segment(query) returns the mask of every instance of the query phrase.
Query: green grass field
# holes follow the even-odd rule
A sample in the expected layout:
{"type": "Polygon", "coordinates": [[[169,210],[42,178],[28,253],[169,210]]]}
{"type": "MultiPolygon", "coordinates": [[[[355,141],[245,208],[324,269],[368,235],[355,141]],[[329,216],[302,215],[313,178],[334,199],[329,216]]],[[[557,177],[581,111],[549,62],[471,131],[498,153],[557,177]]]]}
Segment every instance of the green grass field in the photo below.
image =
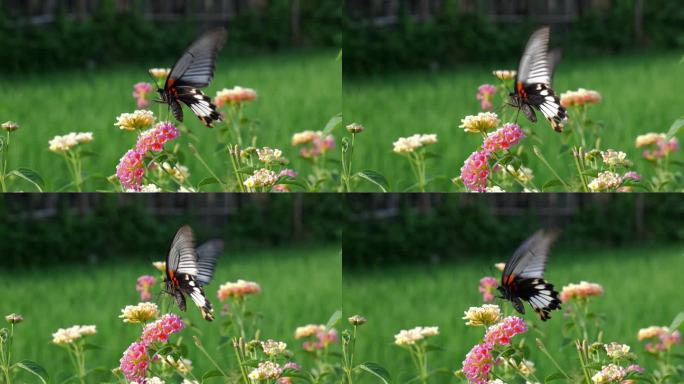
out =
{"type": "MultiPolygon", "coordinates": [[[[357,138],[354,164],[357,169],[371,169],[381,172],[391,181],[393,191],[401,191],[415,183],[408,162],[392,152],[392,143],[398,138],[417,133],[437,133],[439,142],[429,151],[440,155],[428,163],[428,173],[433,176],[446,176],[446,179],[436,180],[427,189],[436,191],[455,190],[449,179],[459,176],[464,160],[482,143],[479,136],[464,133],[459,127],[462,117],[479,113],[481,107],[475,97],[479,85],[484,83],[497,84],[497,79],[490,73],[494,69],[515,68],[512,62],[481,65],[470,65],[431,72],[414,72],[393,74],[389,76],[345,78],[343,88],[345,122],[361,122],[367,130],[357,138]]],[[[594,89],[602,93],[603,101],[590,109],[590,117],[605,124],[602,147],[626,151],[628,159],[638,160],[642,152],[633,147],[636,135],[648,132],[666,132],[676,119],[682,117],[680,90],[684,87],[684,65],[679,64],[681,53],[646,56],[622,56],[595,58],[583,60],[572,59],[562,60],[556,71],[553,88],[559,93],[580,88],[594,89]]],[[[543,118],[534,127],[521,116],[518,122],[525,128],[531,127],[541,140],[539,144],[548,160],[565,178],[574,171],[574,165],[567,156],[559,158],[561,146],[560,139],[543,118]]],[[[530,168],[534,171],[537,187],[552,178],[551,174],[531,152],[531,140],[526,140],[530,168]]],[[[641,172],[646,170],[641,161],[637,161],[636,171],[641,172]]],[[[680,151],[675,158],[681,160],[682,155],[680,151]]]]}
{"type": "MultiPolygon", "coordinates": [[[[48,151],[48,141],[55,136],[74,131],[90,131],[94,133],[94,142],[83,147],[96,153],[97,157],[84,159],[83,171],[88,175],[110,176],[114,174],[118,161],[135,142],[135,135],[120,130],[114,126],[117,116],[124,112],[132,112],[137,108],[131,95],[134,83],[149,80],[148,66],[141,64],[89,71],[76,71],[29,75],[0,80],[6,92],[0,97],[0,121],[12,120],[21,124],[21,129],[13,134],[9,169],[25,167],[35,170],[46,180],[48,190],[57,190],[69,182],[66,165],[60,156],[48,151]]],[[[312,53],[293,53],[244,58],[219,57],[215,79],[204,92],[213,98],[218,90],[238,85],[255,89],[259,99],[246,107],[246,115],[261,122],[258,145],[280,148],[292,162],[290,167],[297,170],[306,169],[305,162],[297,158],[298,151],[290,145],[291,134],[305,130],[321,130],[330,118],[341,112],[341,62],[337,59],[338,51],[324,51],[312,53]]],[[[222,175],[228,173],[229,163],[227,155],[215,153],[216,137],[213,131],[204,127],[189,109],[184,109],[185,123],[200,140],[199,144],[195,143],[211,167],[222,175]]],[[[208,172],[186,152],[193,185],[208,176],[208,172]]],[[[90,191],[106,188],[107,184],[101,179],[88,182],[84,189],[90,191]]],[[[14,189],[33,190],[32,185],[19,181],[14,189]]],[[[159,62],[156,67],[170,67],[173,63],[159,62]]],[[[190,140],[182,136],[178,140],[183,146],[190,140]]],[[[152,110],[157,114],[157,106],[151,105],[152,110]]]]}
{"type": "MultiPolygon", "coordinates": [[[[430,354],[430,369],[445,368],[452,372],[459,369],[466,354],[482,336],[482,328],[465,327],[462,313],[470,307],[482,305],[481,294],[477,291],[479,279],[487,275],[500,276],[491,263],[506,260],[507,254],[494,258],[489,255],[458,264],[423,266],[404,266],[371,271],[344,271],[343,302],[345,316],[360,314],[368,318],[368,322],[360,328],[357,344],[357,362],[372,361],[384,365],[398,382],[404,382],[415,372],[408,353],[393,344],[393,335],[401,330],[421,326],[439,326],[440,335],[432,339],[431,343],[446,349],[430,354]]],[[[677,282],[684,267],[684,250],[680,245],[657,248],[589,250],[580,255],[559,250],[550,257],[546,277],[560,289],[564,285],[582,280],[599,283],[604,287],[604,295],[596,299],[592,305],[596,312],[605,314],[607,318],[604,327],[606,342],[614,341],[629,344],[637,354],[644,357],[643,348],[635,337],[639,328],[654,325],[669,325],[676,314],[684,310],[677,282]]],[[[542,323],[526,303],[526,320],[538,326],[547,347],[566,369],[577,365],[574,347],[567,347],[561,351],[563,315],[555,310],[550,321],[542,323]]],[[[552,365],[537,349],[534,343],[535,332],[530,331],[526,335],[540,379],[551,373],[552,365]]],[[[454,378],[448,374],[434,378],[434,382],[453,382],[454,378]]],[[[509,303],[499,302],[510,315],[514,311],[509,303]]],[[[649,369],[654,366],[647,358],[638,361],[649,369]]],[[[375,382],[367,377],[363,382],[375,382]]]]}
{"type": "MultiPolygon", "coordinates": [[[[0,308],[3,316],[11,312],[21,313],[25,320],[15,328],[14,361],[28,359],[40,362],[55,379],[61,372],[72,370],[65,350],[51,343],[53,331],[76,324],[96,324],[98,332],[88,340],[103,349],[87,352],[87,363],[90,368],[100,366],[110,369],[118,366],[122,353],[139,335],[139,327],[123,323],[118,317],[123,306],[138,303],[139,297],[135,289],[136,277],[145,274],[156,275],[157,271],[148,262],[160,259],[163,255],[143,255],[140,263],[74,267],[61,267],[15,273],[0,272],[0,279],[9,290],[4,293],[0,308]]],[[[258,282],[262,288],[261,294],[250,298],[249,307],[254,311],[263,315],[260,325],[262,339],[271,338],[286,341],[289,349],[296,352],[294,359],[307,363],[299,344],[293,338],[295,327],[311,323],[325,323],[333,312],[340,308],[341,262],[339,248],[335,246],[318,246],[305,248],[267,249],[236,254],[224,254],[219,261],[214,281],[206,290],[207,296],[214,304],[217,314],[222,310],[215,293],[222,282],[244,279],[258,282]]],[[[225,348],[217,350],[220,316],[212,323],[204,321],[193,304],[188,304],[188,311],[183,317],[191,320],[213,357],[224,365],[233,364],[233,352],[225,348]]],[[[185,338],[194,367],[193,373],[200,374],[213,369],[192,343],[193,330],[186,329],[179,335],[185,338]]],[[[30,376],[21,376],[24,382],[34,382],[30,376]]]]}

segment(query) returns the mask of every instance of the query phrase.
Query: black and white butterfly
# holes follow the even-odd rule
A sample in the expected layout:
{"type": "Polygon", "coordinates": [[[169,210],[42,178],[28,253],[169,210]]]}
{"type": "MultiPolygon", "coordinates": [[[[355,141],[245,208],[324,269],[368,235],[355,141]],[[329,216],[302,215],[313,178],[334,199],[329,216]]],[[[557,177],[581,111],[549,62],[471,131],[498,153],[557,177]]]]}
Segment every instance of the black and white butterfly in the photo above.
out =
{"type": "Polygon", "coordinates": [[[157,89],[163,102],[168,104],[176,120],[183,121],[183,112],[180,102],[186,104],[199,119],[208,127],[213,127],[213,121],[222,121],[221,115],[216,111],[216,107],[206,95],[199,89],[208,86],[213,78],[217,53],[226,40],[227,33],[224,27],[208,31],[192,43],[174,65],[166,79],[163,89],[157,89]]]}
{"type": "Polygon", "coordinates": [[[214,317],[212,305],[207,299],[202,287],[210,282],[213,276],[217,259],[223,249],[223,240],[211,240],[195,249],[195,239],[192,229],[186,225],[178,230],[171,243],[166,262],[166,292],[173,296],[181,311],[186,311],[186,304],[185,295],[188,295],[199,308],[205,320],[212,321],[214,317]]]}
{"type": "Polygon", "coordinates": [[[511,301],[514,307],[519,313],[524,314],[525,310],[521,299],[527,301],[537,313],[543,321],[549,320],[549,311],[560,308],[561,303],[558,297],[558,292],[554,290],[553,284],[546,281],[543,277],[550,247],[559,232],[545,232],[541,230],[535,233],[518,248],[505,265],[500,284],[498,288],[503,298],[511,301]]]}
{"type": "Polygon", "coordinates": [[[539,29],[532,34],[527,43],[517,71],[514,91],[510,93],[510,105],[519,108],[531,122],[536,122],[537,118],[533,108],[538,109],[550,123],[555,131],[562,132],[564,122],[567,118],[567,113],[551,87],[551,82],[555,65],[560,57],[560,51],[553,51],[549,52],[548,48],[550,32],[550,28],[546,26],[539,29]]]}

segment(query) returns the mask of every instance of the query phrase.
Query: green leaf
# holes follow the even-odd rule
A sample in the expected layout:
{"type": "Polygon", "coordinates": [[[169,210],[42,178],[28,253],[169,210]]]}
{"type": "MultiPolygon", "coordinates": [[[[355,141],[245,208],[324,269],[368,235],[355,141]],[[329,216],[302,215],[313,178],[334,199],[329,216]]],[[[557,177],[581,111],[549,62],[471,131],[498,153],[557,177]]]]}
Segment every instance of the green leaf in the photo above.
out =
{"type": "Polygon", "coordinates": [[[383,175],[378,172],[371,170],[363,170],[356,173],[353,177],[359,177],[368,181],[374,184],[380,188],[382,192],[386,192],[390,189],[389,184],[387,180],[383,175]]]}
{"type": "Polygon", "coordinates": [[[684,118],[680,118],[675,121],[670,128],[667,133],[666,138],[665,140],[668,141],[676,135],[681,127],[684,126],[684,118]]]}
{"type": "Polygon", "coordinates": [[[323,135],[326,136],[332,133],[332,131],[342,124],[342,115],[340,114],[336,114],[338,115],[333,116],[327,123],[323,131],[323,135]]]}
{"type": "Polygon", "coordinates": [[[222,377],[223,375],[223,373],[217,370],[212,370],[210,371],[205,373],[202,377],[202,381],[203,383],[206,379],[214,377],[222,377]]]}
{"type": "Polygon", "coordinates": [[[35,362],[28,360],[23,360],[14,364],[15,366],[25,370],[30,373],[38,377],[43,382],[41,383],[47,384],[47,380],[50,378],[46,370],[42,366],[35,362]]]}
{"type": "Polygon", "coordinates": [[[388,384],[391,383],[391,377],[388,371],[383,367],[378,364],[371,362],[366,362],[359,365],[359,368],[372,374],[379,378],[384,384],[388,384]]]}
{"type": "Polygon", "coordinates": [[[214,177],[208,177],[200,181],[197,187],[200,188],[206,185],[216,184],[220,184],[221,182],[217,179],[214,177]]]}
{"type": "Polygon", "coordinates": [[[680,326],[684,321],[684,312],[679,312],[681,313],[677,314],[670,326],[670,330],[675,330],[679,328],[680,326]]]}
{"type": "Polygon", "coordinates": [[[564,184],[561,180],[557,179],[553,179],[548,181],[542,186],[541,191],[544,192],[548,189],[553,187],[564,186],[564,184]]]}
{"type": "Polygon", "coordinates": [[[44,185],[44,181],[42,177],[36,172],[30,169],[26,168],[19,168],[19,169],[11,171],[10,174],[21,178],[31,183],[37,188],[39,192],[43,192],[44,185]]]}
{"type": "Polygon", "coordinates": [[[325,326],[326,330],[328,330],[335,326],[336,323],[341,319],[342,315],[342,311],[340,310],[336,310],[331,316],[325,326]]]}
{"type": "Polygon", "coordinates": [[[556,372],[546,377],[544,381],[546,383],[557,380],[564,379],[567,377],[562,373],[560,372],[556,372]]]}

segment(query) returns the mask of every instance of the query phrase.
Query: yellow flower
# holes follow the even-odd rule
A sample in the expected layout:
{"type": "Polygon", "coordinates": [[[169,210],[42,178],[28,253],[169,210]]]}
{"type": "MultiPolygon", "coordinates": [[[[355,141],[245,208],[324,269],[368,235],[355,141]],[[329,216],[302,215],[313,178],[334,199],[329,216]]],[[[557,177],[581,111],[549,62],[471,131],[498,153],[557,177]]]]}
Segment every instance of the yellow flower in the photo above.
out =
{"type": "Polygon", "coordinates": [[[123,319],[124,322],[133,323],[145,323],[150,320],[155,318],[159,315],[159,311],[157,305],[153,303],[146,302],[142,302],[137,305],[130,305],[122,309],[122,314],[118,317],[123,319]]]}
{"type": "Polygon", "coordinates": [[[166,79],[166,78],[170,72],[170,68],[151,68],[150,70],[149,68],[149,73],[154,77],[158,79],[166,79]]]}
{"type": "Polygon", "coordinates": [[[311,324],[304,326],[296,328],[294,337],[297,339],[308,337],[314,335],[319,332],[323,332],[325,329],[325,325],[320,325],[311,324]]]}
{"type": "Polygon", "coordinates": [[[649,339],[655,337],[665,334],[669,332],[669,327],[650,326],[650,327],[640,329],[638,332],[638,340],[640,341],[645,339],[649,339]]]}
{"type": "Polygon", "coordinates": [[[133,113],[123,113],[117,117],[117,121],[114,125],[119,127],[120,129],[129,131],[140,130],[144,129],[150,126],[154,123],[155,119],[153,112],[146,110],[137,110],[133,113]]]}
{"type": "Polygon", "coordinates": [[[496,70],[492,72],[498,79],[504,81],[514,79],[517,73],[517,71],[513,70],[496,70]]]}
{"type": "Polygon", "coordinates": [[[473,133],[486,132],[495,128],[501,123],[496,113],[488,112],[482,112],[477,115],[470,115],[461,120],[461,124],[462,123],[459,127],[464,129],[464,131],[473,133]]]}
{"type": "Polygon", "coordinates": [[[475,326],[482,326],[480,325],[489,326],[495,324],[500,321],[501,317],[501,313],[500,309],[498,305],[489,304],[485,304],[480,307],[470,307],[467,312],[465,310],[463,319],[468,320],[466,325],[475,326]]]}

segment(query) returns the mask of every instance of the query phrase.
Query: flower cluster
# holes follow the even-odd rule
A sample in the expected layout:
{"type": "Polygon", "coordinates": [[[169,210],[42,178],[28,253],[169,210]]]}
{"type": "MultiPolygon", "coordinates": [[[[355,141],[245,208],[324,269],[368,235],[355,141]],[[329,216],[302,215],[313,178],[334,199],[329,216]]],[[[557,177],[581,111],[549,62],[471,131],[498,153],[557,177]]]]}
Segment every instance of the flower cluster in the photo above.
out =
{"type": "Polygon", "coordinates": [[[611,383],[615,382],[619,382],[623,379],[627,372],[626,373],[625,369],[615,364],[612,363],[602,367],[600,371],[595,374],[592,378],[592,381],[597,384],[611,383]]]}
{"type": "Polygon", "coordinates": [[[616,342],[613,342],[609,344],[604,344],[604,348],[609,358],[614,359],[619,359],[624,358],[629,356],[630,346],[625,344],[621,344],[616,342]]]}
{"type": "Polygon", "coordinates": [[[302,348],[310,352],[326,349],[329,345],[338,341],[338,332],[334,329],[325,330],[325,326],[319,326],[318,330],[315,334],[315,339],[306,341],[302,344],[302,348]]]}
{"type": "Polygon", "coordinates": [[[394,335],[396,345],[412,345],[419,341],[429,337],[437,336],[439,334],[439,330],[437,326],[423,327],[418,326],[412,329],[406,330],[401,330],[398,334],[394,335]]]}
{"type": "Polygon", "coordinates": [[[148,353],[146,344],[137,340],[129,346],[120,360],[120,369],[128,381],[140,380],[144,380],[147,369],[150,363],[150,359],[148,353]]]}
{"type": "Polygon", "coordinates": [[[149,151],[156,152],[160,152],[163,148],[164,143],[177,138],[179,134],[179,130],[175,126],[175,125],[169,122],[160,122],[152,128],[141,133],[136,144],[136,150],[143,154],[149,151]]]}
{"type": "Polygon", "coordinates": [[[49,141],[49,150],[53,152],[65,152],[70,150],[77,145],[83,143],[89,143],[93,141],[93,132],[85,132],[77,133],[73,132],[62,136],[56,136],[49,141]]]}
{"type": "Polygon", "coordinates": [[[651,353],[656,353],[660,351],[666,351],[675,345],[681,343],[681,333],[677,330],[672,331],[667,327],[650,326],[652,327],[640,329],[638,332],[638,340],[642,341],[643,340],[655,339],[656,343],[650,342],[645,345],[646,350],[651,353]]]}
{"type": "Polygon", "coordinates": [[[158,306],[154,303],[146,302],[142,302],[137,305],[129,305],[122,309],[122,314],[118,317],[123,319],[124,322],[135,324],[136,323],[146,323],[150,320],[155,318],[159,315],[159,311],[158,306]]]}
{"type": "Polygon", "coordinates": [[[2,123],[0,126],[2,129],[8,132],[12,132],[18,130],[20,127],[21,126],[17,123],[12,121],[9,121],[2,123]]]}
{"type": "Polygon", "coordinates": [[[286,343],[269,339],[269,340],[261,342],[262,349],[267,356],[275,356],[283,353],[287,347],[286,343]]]}
{"type": "Polygon", "coordinates": [[[335,148],[335,141],[333,135],[326,135],[321,131],[315,131],[307,130],[299,133],[295,133],[292,138],[292,146],[308,145],[300,149],[300,156],[307,158],[314,158],[326,153],[329,150],[335,148]]]}
{"type": "Polygon", "coordinates": [[[561,94],[560,98],[560,102],[562,106],[567,108],[573,106],[582,106],[588,104],[598,104],[601,100],[601,96],[599,92],[592,90],[588,90],[580,88],[576,91],[568,91],[561,94]]]}
{"type": "Polygon", "coordinates": [[[517,71],[513,70],[497,70],[493,71],[494,76],[498,78],[500,80],[505,81],[514,79],[517,74],[517,71]]]}
{"type": "Polygon", "coordinates": [[[465,132],[478,133],[482,132],[486,132],[497,127],[501,123],[496,113],[487,112],[483,112],[476,115],[470,115],[461,120],[461,124],[459,127],[464,129],[465,132]]]}
{"type": "Polygon", "coordinates": [[[10,324],[17,324],[22,322],[23,320],[23,316],[20,315],[15,313],[11,313],[11,314],[5,316],[5,320],[10,324]]]}
{"type": "Polygon", "coordinates": [[[146,108],[150,105],[149,94],[153,91],[153,87],[151,84],[144,82],[139,82],[134,85],[133,90],[132,96],[136,99],[137,107],[140,108],[146,108]]]}
{"type": "Polygon", "coordinates": [[[594,192],[609,191],[616,190],[621,186],[623,182],[623,178],[618,174],[614,172],[608,171],[603,171],[587,185],[590,191],[594,192]]]}
{"type": "Polygon", "coordinates": [[[490,174],[490,170],[488,162],[488,153],[485,151],[475,151],[465,161],[460,171],[461,173],[460,178],[469,190],[477,192],[483,192],[486,188],[488,178],[490,174]]]}
{"type": "Polygon", "coordinates": [[[229,103],[229,105],[242,103],[248,101],[252,101],[257,98],[257,94],[255,90],[248,88],[244,88],[239,86],[235,86],[235,87],[231,89],[225,88],[217,92],[216,96],[214,100],[214,104],[219,108],[229,103]]]}
{"type": "Polygon", "coordinates": [[[465,325],[474,326],[479,326],[483,325],[487,327],[491,325],[495,324],[500,321],[501,317],[501,311],[498,305],[489,304],[485,304],[480,307],[471,307],[466,311],[464,313],[464,317],[461,319],[468,320],[465,325]]]}
{"type": "Polygon", "coordinates": [[[481,148],[487,152],[492,152],[509,149],[514,145],[519,143],[520,139],[524,138],[524,133],[518,124],[507,123],[502,127],[498,129],[494,132],[489,134],[484,141],[484,142],[481,148]]]}
{"type": "Polygon", "coordinates": [[[164,343],[168,341],[169,335],[180,332],[185,326],[181,318],[177,315],[168,313],[164,315],[159,319],[154,322],[147,325],[144,327],[142,335],[142,342],[149,345],[155,342],[160,342],[164,343]]]}
{"type": "Polygon", "coordinates": [[[260,161],[267,164],[276,163],[280,162],[282,158],[282,152],[281,150],[268,147],[264,147],[260,149],[256,149],[257,155],[260,161]]]}
{"type": "Polygon", "coordinates": [[[645,147],[651,147],[650,149],[646,149],[642,154],[644,158],[651,161],[668,156],[671,153],[679,150],[679,143],[676,138],[672,138],[666,142],[666,134],[662,133],[646,133],[648,134],[641,135],[636,138],[635,145],[636,148],[645,147]]]}
{"type": "Polygon", "coordinates": [[[266,168],[262,168],[255,171],[253,175],[246,179],[243,183],[245,186],[251,189],[260,188],[269,188],[276,184],[279,178],[277,174],[273,171],[266,168]]]}
{"type": "Polygon", "coordinates": [[[493,96],[496,91],[496,86],[489,84],[484,84],[478,87],[477,100],[479,100],[481,104],[481,109],[485,111],[491,110],[492,106],[493,106],[492,101],[493,96]]]}
{"type": "Polygon", "coordinates": [[[494,292],[498,286],[498,282],[496,278],[487,276],[480,279],[479,292],[483,294],[483,302],[489,302],[493,301],[494,297],[494,292]]]}
{"type": "Polygon", "coordinates": [[[236,282],[227,282],[221,285],[218,290],[217,295],[220,301],[224,301],[227,299],[232,297],[237,298],[241,298],[247,295],[257,294],[261,292],[261,288],[259,284],[255,282],[247,281],[240,279],[236,282]]]}
{"type": "Polygon", "coordinates": [[[487,344],[496,345],[509,345],[512,337],[519,334],[527,331],[527,325],[521,318],[514,316],[508,316],[498,323],[489,327],[485,335],[484,339],[487,344]]]}
{"type": "Polygon", "coordinates": [[[283,368],[278,364],[274,362],[268,361],[260,362],[257,368],[250,372],[248,376],[250,379],[258,381],[265,380],[273,380],[277,379],[281,376],[283,372],[283,368]]]}
{"type": "Polygon", "coordinates": [[[626,153],[621,151],[617,151],[610,149],[606,151],[602,151],[601,156],[604,163],[605,164],[611,167],[622,165],[626,165],[626,153]]]}
{"type": "Polygon", "coordinates": [[[120,129],[129,131],[140,130],[144,129],[150,126],[154,123],[155,119],[154,115],[151,111],[147,110],[137,110],[132,113],[123,113],[117,117],[117,121],[114,125],[119,127],[120,129]]]}
{"type": "Polygon", "coordinates": [[[393,143],[393,151],[396,153],[409,153],[414,152],[418,149],[426,145],[436,144],[437,140],[437,134],[415,134],[408,137],[401,137],[393,143]]]}
{"type": "Polygon", "coordinates": [[[156,284],[156,280],[153,276],[147,275],[143,275],[138,278],[136,284],[136,289],[140,294],[141,300],[146,301],[150,300],[152,298],[151,291],[151,287],[156,284]]]}
{"type": "Polygon", "coordinates": [[[169,74],[171,70],[170,68],[152,68],[147,71],[155,78],[158,79],[165,79],[169,74]]]}
{"type": "Polygon", "coordinates": [[[468,353],[463,363],[463,372],[470,383],[477,384],[488,384],[490,372],[494,363],[494,359],[492,353],[492,345],[484,343],[485,344],[476,344],[468,353]]]}
{"type": "Polygon", "coordinates": [[[299,339],[309,337],[314,335],[325,330],[325,325],[308,324],[308,325],[297,327],[294,335],[295,339],[299,339]]]}
{"type": "Polygon", "coordinates": [[[85,336],[93,335],[97,332],[95,325],[90,325],[82,326],[76,325],[65,329],[61,328],[52,334],[53,338],[52,343],[60,345],[70,344],[79,339],[85,336]]]}
{"type": "Polygon", "coordinates": [[[563,302],[567,302],[573,299],[583,299],[592,296],[599,296],[603,294],[603,288],[601,285],[594,283],[590,283],[582,280],[579,284],[572,283],[566,286],[563,286],[562,290],[560,294],[560,300],[563,302]]]}

